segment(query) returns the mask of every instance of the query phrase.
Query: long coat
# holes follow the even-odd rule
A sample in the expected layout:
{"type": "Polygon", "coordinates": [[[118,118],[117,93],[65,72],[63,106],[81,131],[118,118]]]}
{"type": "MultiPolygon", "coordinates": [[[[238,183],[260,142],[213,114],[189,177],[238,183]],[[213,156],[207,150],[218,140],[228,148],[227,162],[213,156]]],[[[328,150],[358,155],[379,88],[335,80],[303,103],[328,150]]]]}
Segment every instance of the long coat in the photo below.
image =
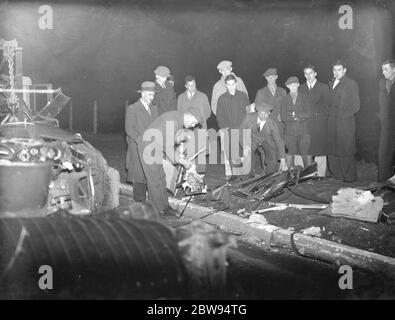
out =
{"type": "Polygon", "coordinates": [[[125,130],[127,134],[128,150],[127,149],[126,166],[128,173],[127,180],[131,182],[146,183],[146,181],[141,164],[137,148],[137,138],[142,135],[146,129],[158,116],[158,108],[154,105],[150,104],[151,116],[142,103],[140,99],[138,101],[126,108],[125,125],[125,130]]]}
{"type": "Polygon", "coordinates": [[[328,154],[338,156],[351,156],[356,153],[355,132],[355,114],[360,108],[359,88],[356,82],[345,75],[340,80],[333,90],[333,82],[329,83],[330,92],[329,99],[328,137],[328,154]]]}
{"type": "Polygon", "coordinates": [[[307,83],[302,84],[299,89],[299,91],[307,95],[310,102],[311,112],[311,117],[309,120],[309,129],[311,138],[310,145],[310,154],[314,156],[323,156],[327,154],[328,142],[328,118],[329,96],[329,86],[323,83],[317,81],[312,89],[308,89],[307,83]]]}
{"type": "Polygon", "coordinates": [[[177,110],[183,112],[187,112],[190,108],[194,108],[198,109],[203,119],[202,128],[207,128],[207,120],[211,114],[211,110],[207,95],[197,89],[196,91],[191,99],[188,98],[187,90],[178,96],[177,105],[177,110]]]}
{"type": "Polygon", "coordinates": [[[381,126],[380,133],[380,139],[378,157],[378,177],[379,181],[384,181],[392,176],[392,170],[393,158],[395,150],[395,83],[392,84],[389,94],[386,88],[386,79],[380,79],[379,84],[379,89],[378,94],[380,111],[379,116],[381,126]]]}
{"type": "MultiPolygon", "coordinates": [[[[147,186],[150,202],[151,200],[159,211],[166,209],[169,205],[168,201],[168,197],[166,189],[166,175],[163,166],[163,159],[164,153],[169,161],[174,164],[176,163],[175,152],[174,153],[175,138],[174,134],[179,130],[183,128],[184,122],[184,113],[179,111],[170,111],[162,114],[153,122],[148,126],[147,130],[151,130],[154,139],[145,141],[141,135],[137,141],[137,145],[140,155],[144,154],[145,151],[154,156],[154,159],[146,159],[150,162],[144,160],[144,158],[141,159],[141,163],[147,180],[147,186]]],[[[148,139],[151,137],[145,137],[148,139]]]]}
{"type": "Polygon", "coordinates": [[[158,108],[159,114],[161,114],[168,111],[172,111],[177,109],[177,101],[173,86],[167,81],[165,83],[165,88],[164,88],[157,82],[155,82],[155,87],[156,93],[153,101],[152,104],[157,106],[158,108]]]}

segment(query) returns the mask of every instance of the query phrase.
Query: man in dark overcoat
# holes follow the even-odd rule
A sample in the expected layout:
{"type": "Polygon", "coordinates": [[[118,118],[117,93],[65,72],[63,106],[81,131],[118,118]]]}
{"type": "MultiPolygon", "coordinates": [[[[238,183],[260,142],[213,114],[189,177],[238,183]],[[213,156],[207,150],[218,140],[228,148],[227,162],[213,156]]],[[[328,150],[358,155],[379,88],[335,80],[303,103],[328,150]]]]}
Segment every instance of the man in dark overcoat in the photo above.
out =
{"type": "Polygon", "coordinates": [[[330,95],[328,126],[328,167],[330,172],[335,179],[345,182],[354,182],[357,178],[355,159],[356,148],[355,135],[356,128],[355,125],[355,113],[359,111],[360,107],[359,87],[355,81],[346,75],[347,69],[343,61],[336,61],[333,65],[333,70],[334,80],[329,83],[330,95]]]}
{"type": "Polygon", "coordinates": [[[385,79],[380,79],[379,84],[379,105],[380,111],[379,115],[381,127],[380,132],[380,139],[378,157],[378,181],[384,181],[391,177],[394,173],[395,134],[395,59],[388,59],[382,65],[382,71],[385,79]]]}
{"type": "Polygon", "coordinates": [[[314,161],[317,163],[318,175],[320,177],[324,177],[326,176],[328,144],[328,113],[329,93],[329,89],[327,85],[317,80],[317,73],[316,68],[312,65],[307,65],[304,69],[304,74],[306,79],[306,83],[302,84],[299,89],[302,93],[306,94],[309,100],[311,109],[311,116],[309,120],[310,140],[310,155],[314,157],[314,161]]]}
{"type": "Polygon", "coordinates": [[[158,107],[159,115],[165,112],[175,110],[177,109],[177,100],[175,92],[173,87],[169,81],[167,80],[170,75],[170,70],[165,66],[159,66],[154,70],[155,76],[155,87],[156,93],[152,103],[158,107]]]}
{"type": "Polygon", "coordinates": [[[176,133],[183,128],[192,128],[202,121],[202,116],[195,107],[186,112],[174,111],[169,111],[162,114],[153,122],[148,126],[143,135],[138,138],[137,143],[138,150],[145,176],[147,181],[148,195],[149,199],[156,207],[156,208],[166,216],[177,216],[177,210],[173,209],[169,204],[166,186],[166,177],[163,165],[163,158],[165,157],[173,164],[179,163],[188,170],[193,164],[175,151],[176,137],[176,133]]]}
{"type": "Polygon", "coordinates": [[[155,93],[155,84],[152,82],[143,82],[140,90],[141,98],[136,102],[126,108],[125,124],[125,128],[127,135],[127,139],[128,147],[126,160],[127,176],[127,181],[133,183],[133,194],[135,202],[141,202],[146,200],[146,192],[147,190],[146,179],[144,175],[137,148],[137,138],[142,135],[146,129],[158,116],[158,107],[152,104],[155,93]]]}

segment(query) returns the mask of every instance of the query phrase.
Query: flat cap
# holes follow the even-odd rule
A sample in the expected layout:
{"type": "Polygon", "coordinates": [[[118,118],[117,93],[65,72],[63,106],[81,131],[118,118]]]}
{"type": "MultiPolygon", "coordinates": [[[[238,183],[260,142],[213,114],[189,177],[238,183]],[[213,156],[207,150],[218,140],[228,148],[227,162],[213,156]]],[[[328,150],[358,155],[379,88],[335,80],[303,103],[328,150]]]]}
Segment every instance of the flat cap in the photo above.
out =
{"type": "Polygon", "coordinates": [[[187,83],[195,80],[194,76],[190,75],[187,75],[184,80],[185,85],[187,83]]]}
{"type": "Polygon", "coordinates": [[[277,75],[277,69],[275,68],[270,68],[266,70],[263,74],[264,77],[267,77],[273,75],[277,75]]]}
{"type": "Polygon", "coordinates": [[[294,76],[290,76],[292,77],[289,77],[285,83],[286,87],[287,86],[293,83],[298,83],[298,84],[300,83],[298,77],[294,76]]]}
{"type": "Polygon", "coordinates": [[[156,92],[155,88],[155,84],[154,82],[146,81],[141,84],[141,89],[137,91],[139,92],[148,91],[152,92],[156,92]]]}
{"type": "Polygon", "coordinates": [[[232,62],[227,60],[223,60],[225,61],[221,61],[217,66],[218,71],[219,70],[223,70],[231,67],[232,66],[232,62]]]}
{"type": "Polygon", "coordinates": [[[267,112],[271,112],[269,111],[273,110],[273,106],[270,105],[264,102],[259,102],[261,103],[257,103],[255,106],[256,111],[258,112],[262,111],[267,112]]]}
{"type": "Polygon", "coordinates": [[[200,110],[197,108],[189,108],[186,112],[186,113],[190,113],[191,114],[197,119],[198,123],[202,124],[203,120],[203,117],[200,110]]]}
{"type": "Polygon", "coordinates": [[[166,78],[170,76],[170,72],[169,68],[168,68],[165,66],[158,66],[154,71],[155,74],[166,78]]]}

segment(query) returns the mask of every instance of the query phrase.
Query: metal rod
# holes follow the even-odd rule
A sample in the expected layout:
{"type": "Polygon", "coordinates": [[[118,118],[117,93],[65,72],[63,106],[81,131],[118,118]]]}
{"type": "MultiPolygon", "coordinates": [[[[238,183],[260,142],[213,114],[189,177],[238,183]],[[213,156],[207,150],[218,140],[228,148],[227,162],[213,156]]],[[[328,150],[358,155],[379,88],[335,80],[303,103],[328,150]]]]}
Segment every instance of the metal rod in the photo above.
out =
{"type": "Polygon", "coordinates": [[[10,89],[0,88],[0,92],[11,93],[11,92],[18,93],[39,93],[46,94],[57,93],[61,90],[60,88],[56,89],[37,89],[39,90],[33,89],[10,89]]]}

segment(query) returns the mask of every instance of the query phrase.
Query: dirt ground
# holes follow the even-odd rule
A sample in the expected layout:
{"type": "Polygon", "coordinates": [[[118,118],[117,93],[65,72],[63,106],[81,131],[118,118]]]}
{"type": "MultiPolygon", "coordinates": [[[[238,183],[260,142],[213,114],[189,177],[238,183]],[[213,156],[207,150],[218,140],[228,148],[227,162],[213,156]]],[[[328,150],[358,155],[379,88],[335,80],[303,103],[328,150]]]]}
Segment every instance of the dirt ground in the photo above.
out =
{"type": "MultiPolygon", "coordinates": [[[[300,210],[289,208],[283,211],[273,211],[264,213],[266,220],[271,224],[287,229],[298,231],[314,226],[321,228],[321,238],[326,239],[388,256],[395,257],[395,226],[381,222],[371,223],[359,221],[338,217],[330,217],[319,214],[319,210],[300,210]]],[[[306,192],[328,200],[342,187],[365,187],[376,180],[377,172],[376,165],[358,161],[357,167],[358,173],[358,181],[352,184],[345,184],[341,182],[326,179],[321,181],[311,180],[299,184],[296,190],[306,192]]],[[[120,172],[122,182],[126,181],[125,161],[126,151],[126,144],[124,136],[113,134],[100,135],[83,134],[84,137],[103,153],[109,164],[120,172]]],[[[206,166],[206,184],[210,190],[225,183],[225,178],[223,165],[206,166]]],[[[214,208],[221,209],[236,214],[238,209],[249,207],[251,204],[240,198],[232,197],[229,208],[224,208],[224,204],[220,202],[214,203],[214,208]]],[[[273,202],[282,202],[306,204],[312,202],[292,194],[288,190],[276,198],[272,199],[273,202]]],[[[395,211],[395,193],[387,192],[384,196],[385,203],[384,212],[390,214],[395,211]]],[[[208,204],[204,201],[199,201],[201,205],[208,204]]]]}

